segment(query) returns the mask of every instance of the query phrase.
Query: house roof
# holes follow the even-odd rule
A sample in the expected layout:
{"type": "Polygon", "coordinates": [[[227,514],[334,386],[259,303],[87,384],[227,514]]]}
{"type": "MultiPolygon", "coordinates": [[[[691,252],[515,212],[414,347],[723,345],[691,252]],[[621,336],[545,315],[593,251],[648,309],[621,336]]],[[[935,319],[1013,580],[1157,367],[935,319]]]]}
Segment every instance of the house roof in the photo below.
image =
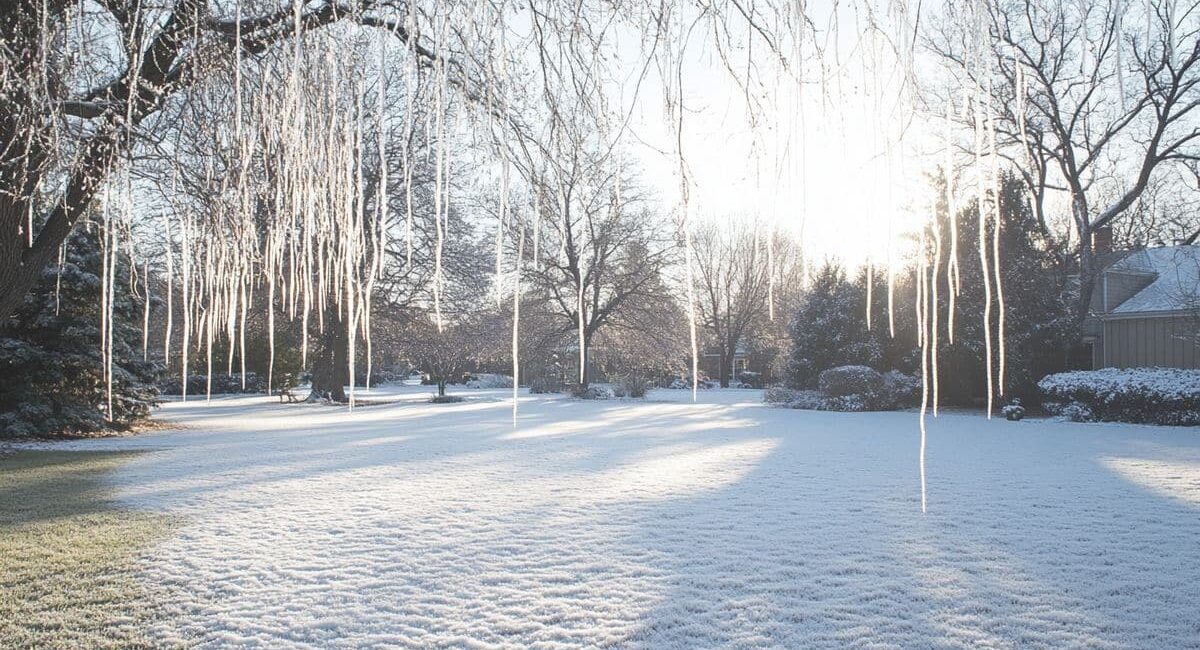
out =
{"type": "Polygon", "coordinates": [[[1106,272],[1153,275],[1154,279],[1144,288],[1109,312],[1115,314],[1182,311],[1200,308],[1200,245],[1181,245],[1150,248],[1131,252],[1107,268],[1106,272]]]}

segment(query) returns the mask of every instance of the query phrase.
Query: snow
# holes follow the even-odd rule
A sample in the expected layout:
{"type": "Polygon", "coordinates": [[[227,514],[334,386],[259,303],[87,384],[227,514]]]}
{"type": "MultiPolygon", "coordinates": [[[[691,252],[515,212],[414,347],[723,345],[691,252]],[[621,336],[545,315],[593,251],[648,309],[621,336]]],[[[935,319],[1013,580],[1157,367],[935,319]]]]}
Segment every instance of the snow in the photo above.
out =
{"type": "Polygon", "coordinates": [[[1108,368],[1080,371],[1070,371],[1048,375],[1038,382],[1038,386],[1045,394],[1062,395],[1083,391],[1096,395],[1143,395],[1148,404],[1163,400],[1179,400],[1196,399],[1200,394],[1200,370],[1159,367],[1140,367],[1136,368],[1108,368]]]}
{"type": "Polygon", "coordinates": [[[1200,647],[1200,438],[1194,430],[1026,419],[1018,423],[954,413],[928,421],[929,513],[920,514],[916,414],[809,412],[765,407],[759,390],[709,390],[693,405],[690,391],[654,390],[648,400],[585,401],[523,394],[515,429],[506,390],[466,392],[463,404],[429,405],[429,387],[385,387],[361,394],[362,400],[388,403],[347,410],[319,405],[283,405],[261,396],[241,396],[166,405],[161,414],[186,428],[131,438],[72,442],[68,448],[151,448],[115,478],[128,503],[184,514],[186,524],[147,558],[145,577],[167,605],[152,632],[160,642],[187,639],[208,646],[329,648],[378,646],[498,648],[633,647],[1200,647]]]}
{"type": "Polygon", "coordinates": [[[1154,281],[1111,311],[1117,314],[1169,311],[1193,311],[1200,307],[1200,246],[1182,245],[1150,248],[1134,252],[1112,265],[1111,270],[1129,272],[1154,274],[1154,281]]]}

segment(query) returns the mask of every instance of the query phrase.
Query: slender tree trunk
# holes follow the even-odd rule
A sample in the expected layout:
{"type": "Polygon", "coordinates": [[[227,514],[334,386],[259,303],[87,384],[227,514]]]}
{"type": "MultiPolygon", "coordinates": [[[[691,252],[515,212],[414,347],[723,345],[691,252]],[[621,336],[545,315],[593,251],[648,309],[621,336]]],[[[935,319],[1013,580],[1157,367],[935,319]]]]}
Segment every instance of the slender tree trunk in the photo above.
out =
{"type": "Polygon", "coordinates": [[[440,379],[437,381],[438,395],[440,397],[444,397],[446,393],[446,387],[447,383],[445,379],[440,379]]]}
{"type": "Polygon", "coordinates": [[[1082,234],[1079,246],[1080,274],[1079,293],[1075,314],[1074,323],[1076,329],[1080,328],[1083,322],[1087,317],[1090,309],[1092,294],[1096,284],[1097,270],[1096,266],[1097,262],[1090,240],[1090,233],[1082,234]]]}

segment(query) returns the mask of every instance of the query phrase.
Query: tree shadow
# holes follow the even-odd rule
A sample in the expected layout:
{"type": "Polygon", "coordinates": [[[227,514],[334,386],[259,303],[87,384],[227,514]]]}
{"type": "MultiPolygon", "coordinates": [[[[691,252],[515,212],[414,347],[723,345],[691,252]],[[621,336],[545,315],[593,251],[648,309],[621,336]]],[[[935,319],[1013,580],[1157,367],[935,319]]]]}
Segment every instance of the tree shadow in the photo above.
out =
{"type": "Polygon", "coordinates": [[[1198,453],[1197,441],[1155,428],[1092,429],[1054,423],[1020,427],[969,416],[947,416],[930,425],[929,514],[919,512],[915,457],[917,424],[886,415],[805,414],[755,470],[726,488],[665,504],[647,518],[654,523],[629,540],[631,547],[661,546],[671,566],[668,590],[627,641],[641,647],[966,647],[1178,647],[1200,637],[1200,518],[1195,507],[1134,484],[1106,467],[1103,458],[1123,450],[1144,449],[1149,439],[1173,438],[1181,447],[1159,450],[1169,459],[1198,453]]]}
{"type": "MultiPolygon", "coordinates": [[[[1175,646],[1199,625],[1200,522],[1193,504],[1113,470],[1112,459],[1200,460],[1200,443],[1176,430],[992,421],[973,415],[947,415],[930,423],[928,515],[919,513],[916,414],[802,412],[738,404],[587,402],[551,397],[523,397],[515,428],[509,402],[483,394],[467,403],[432,407],[409,400],[353,413],[223,404],[183,432],[119,441],[158,449],[121,474],[121,488],[130,499],[204,513],[177,552],[196,575],[162,576],[193,602],[186,618],[206,620],[205,602],[219,602],[239,612],[219,624],[269,630],[274,613],[304,609],[301,619],[280,617],[276,633],[315,644],[359,633],[358,623],[404,630],[401,641],[422,646],[457,638],[524,645],[540,642],[653,647],[1175,646]],[[222,584],[242,583],[250,595],[232,606],[222,584]],[[348,622],[333,632],[319,624],[339,610],[348,622]],[[286,567],[320,567],[314,578],[286,567]],[[226,538],[231,547],[205,548],[226,538]],[[364,584],[355,575],[378,575],[364,584]]],[[[72,445],[102,446],[112,441],[81,441],[72,445]]]]}

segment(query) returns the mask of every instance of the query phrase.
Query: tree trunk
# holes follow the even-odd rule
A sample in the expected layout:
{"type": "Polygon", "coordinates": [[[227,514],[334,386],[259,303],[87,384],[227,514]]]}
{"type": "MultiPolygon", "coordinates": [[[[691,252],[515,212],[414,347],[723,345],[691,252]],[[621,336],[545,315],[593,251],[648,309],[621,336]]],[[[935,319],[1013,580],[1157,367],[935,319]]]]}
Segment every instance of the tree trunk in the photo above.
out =
{"type": "Polygon", "coordinates": [[[444,397],[446,393],[446,387],[447,383],[445,379],[441,379],[437,381],[438,397],[444,397]]]}
{"type": "Polygon", "coordinates": [[[321,336],[321,344],[317,353],[313,355],[311,368],[312,382],[309,400],[323,399],[327,394],[331,400],[337,402],[344,402],[348,400],[345,388],[349,381],[347,339],[346,325],[340,321],[333,320],[328,323],[325,334],[321,336]]]}
{"type": "Polygon", "coordinates": [[[1096,261],[1090,240],[1090,233],[1081,233],[1079,248],[1080,272],[1079,294],[1075,313],[1074,324],[1077,330],[1082,326],[1083,321],[1087,318],[1091,304],[1092,295],[1096,282],[1096,261]]]}

